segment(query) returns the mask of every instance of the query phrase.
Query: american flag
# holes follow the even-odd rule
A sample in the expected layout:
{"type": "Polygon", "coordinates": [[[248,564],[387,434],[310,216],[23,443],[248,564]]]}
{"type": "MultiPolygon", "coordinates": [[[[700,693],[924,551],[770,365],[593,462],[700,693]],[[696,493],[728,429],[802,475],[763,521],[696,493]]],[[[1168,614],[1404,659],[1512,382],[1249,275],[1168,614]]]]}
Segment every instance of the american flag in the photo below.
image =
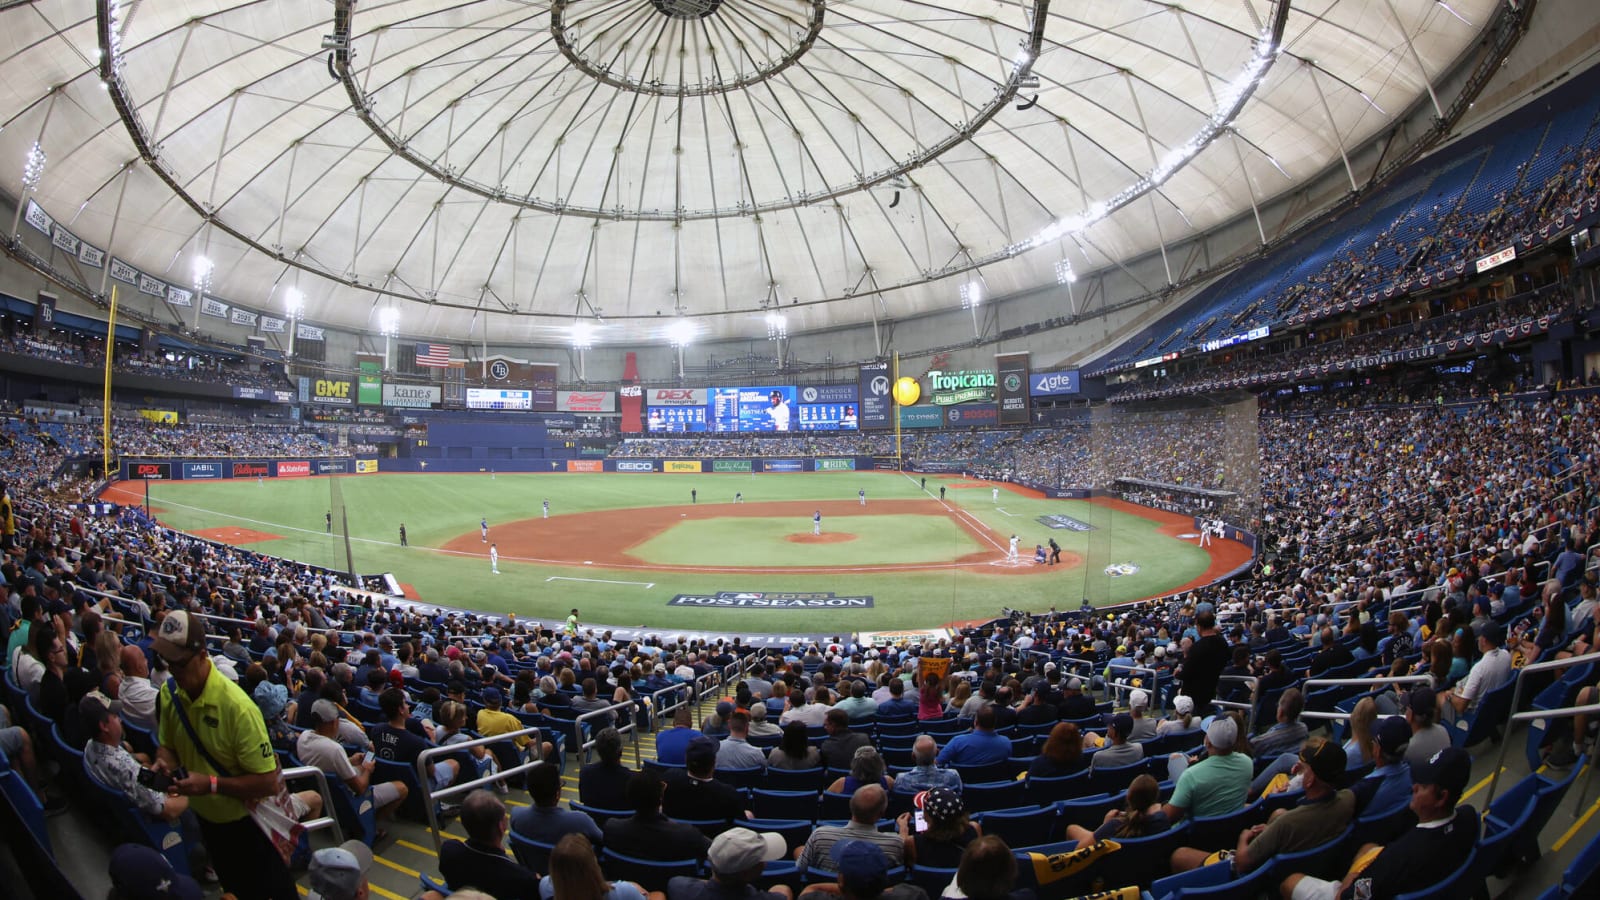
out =
{"type": "Polygon", "coordinates": [[[420,367],[448,367],[450,359],[449,346],[444,344],[424,343],[417,343],[415,354],[415,364],[420,367]]]}

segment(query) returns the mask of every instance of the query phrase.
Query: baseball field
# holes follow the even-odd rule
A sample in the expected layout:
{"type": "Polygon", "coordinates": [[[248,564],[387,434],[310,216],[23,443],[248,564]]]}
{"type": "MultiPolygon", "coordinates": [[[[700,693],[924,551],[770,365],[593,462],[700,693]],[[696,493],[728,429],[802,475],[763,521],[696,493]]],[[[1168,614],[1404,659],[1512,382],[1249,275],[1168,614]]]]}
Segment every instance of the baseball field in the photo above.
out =
{"type": "MultiPolygon", "coordinates": [[[[560,618],[575,605],[586,622],[755,633],[860,631],[926,627],[992,617],[1004,606],[1036,610],[1124,602],[1207,581],[1249,559],[1244,546],[1222,540],[1200,549],[1190,519],[1112,501],[1051,500],[1032,490],[947,476],[921,478],[893,472],[787,474],[387,474],[289,479],[155,482],[148,503],[161,522],[175,528],[289,559],[345,569],[347,527],[354,566],[361,573],[392,572],[411,596],[426,602],[538,619],[560,618]],[[1060,565],[1035,565],[1033,550],[1053,537],[1062,549],[1060,565]],[[1012,534],[1019,536],[1017,562],[1007,559],[1012,534]],[[499,574],[491,572],[490,543],[499,553],[499,574]],[[409,546],[399,546],[402,523],[409,546]]],[[[143,504],[145,484],[122,482],[107,489],[108,500],[143,504]]]]}

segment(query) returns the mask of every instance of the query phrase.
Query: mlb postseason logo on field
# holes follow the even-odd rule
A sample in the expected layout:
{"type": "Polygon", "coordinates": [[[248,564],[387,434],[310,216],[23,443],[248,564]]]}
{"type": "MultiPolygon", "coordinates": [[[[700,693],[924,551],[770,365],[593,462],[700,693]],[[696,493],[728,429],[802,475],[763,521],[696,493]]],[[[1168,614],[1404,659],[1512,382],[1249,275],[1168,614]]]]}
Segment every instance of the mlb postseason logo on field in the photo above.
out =
{"type": "Polygon", "coordinates": [[[745,592],[723,591],[712,594],[678,594],[668,601],[669,606],[763,609],[815,609],[870,608],[874,607],[874,597],[867,595],[837,595],[832,592],[745,592]]]}
{"type": "Polygon", "coordinates": [[[1069,516],[1057,514],[1038,516],[1038,522],[1052,529],[1085,532],[1095,530],[1094,526],[1069,516]]]}

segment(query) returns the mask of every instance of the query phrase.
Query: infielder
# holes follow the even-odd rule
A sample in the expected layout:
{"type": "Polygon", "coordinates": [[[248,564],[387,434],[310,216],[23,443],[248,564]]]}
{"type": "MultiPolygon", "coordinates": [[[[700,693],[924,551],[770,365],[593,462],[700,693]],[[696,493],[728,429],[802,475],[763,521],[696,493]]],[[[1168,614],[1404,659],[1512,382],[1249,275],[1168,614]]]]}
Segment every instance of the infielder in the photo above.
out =
{"type": "Polygon", "coordinates": [[[743,502],[742,497],[742,492],[736,492],[734,500],[736,504],[743,502]]]}
{"type": "Polygon", "coordinates": [[[820,535],[821,520],[822,520],[820,509],[819,509],[814,512],[813,519],[813,535],[820,535]]]}
{"type": "Polygon", "coordinates": [[[491,543],[489,553],[491,564],[491,568],[492,574],[500,574],[498,570],[498,553],[496,544],[491,543]]]}
{"type": "Polygon", "coordinates": [[[862,507],[866,505],[865,492],[864,488],[858,490],[858,495],[859,503],[862,507]]]}
{"type": "Polygon", "coordinates": [[[480,520],[480,538],[481,542],[487,542],[488,527],[486,517],[485,517],[480,520]]]}
{"type": "Polygon", "coordinates": [[[998,487],[992,487],[992,501],[997,504],[998,502],[998,487]]]}
{"type": "Polygon", "coordinates": [[[543,506],[543,518],[548,519],[550,508],[550,504],[547,498],[543,500],[542,508],[543,506]]]}
{"type": "Polygon", "coordinates": [[[1009,540],[1008,561],[1015,562],[1018,560],[1018,547],[1019,539],[1017,535],[1013,534],[1009,540]]]}

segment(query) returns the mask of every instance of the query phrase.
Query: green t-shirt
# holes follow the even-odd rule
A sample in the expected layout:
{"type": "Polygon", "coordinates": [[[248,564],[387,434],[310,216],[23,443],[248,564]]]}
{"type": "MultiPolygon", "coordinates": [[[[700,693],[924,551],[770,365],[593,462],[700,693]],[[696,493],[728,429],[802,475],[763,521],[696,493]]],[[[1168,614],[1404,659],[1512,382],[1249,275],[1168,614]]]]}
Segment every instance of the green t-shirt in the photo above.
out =
{"type": "Polygon", "coordinates": [[[1249,756],[1235,752],[1224,755],[1213,755],[1186,769],[1179,778],[1170,802],[1174,806],[1185,811],[1190,817],[1210,817],[1234,812],[1246,804],[1250,784],[1253,774],[1253,762],[1249,756]]]}
{"type": "MultiPolygon", "coordinates": [[[[262,712],[248,695],[213,666],[199,698],[193,699],[179,689],[180,698],[190,723],[212,757],[233,776],[274,772],[278,766],[262,712]]],[[[209,765],[197,750],[175,713],[170,683],[162,688],[159,703],[158,739],[161,745],[173,749],[182,765],[192,773],[221,774],[209,765]]],[[[196,814],[209,821],[220,823],[234,821],[249,813],[244,801],[219,794],[192,796],[190,802],[196,814]]]]}

